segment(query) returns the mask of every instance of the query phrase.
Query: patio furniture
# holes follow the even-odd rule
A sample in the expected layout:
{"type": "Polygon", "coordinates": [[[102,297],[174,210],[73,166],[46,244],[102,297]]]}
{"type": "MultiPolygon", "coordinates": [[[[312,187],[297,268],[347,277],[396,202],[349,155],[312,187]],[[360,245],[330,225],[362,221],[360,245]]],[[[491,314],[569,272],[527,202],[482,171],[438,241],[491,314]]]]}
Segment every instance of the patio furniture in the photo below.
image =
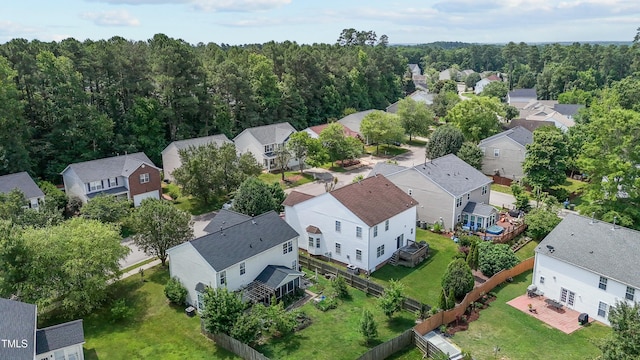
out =
{"type": "Polygon", "coordinates": [[[528,297],[536,297],[541,296],[545,293],[544,292],[538,289],[536,285],[532,284],[527,287],[527,293],[528,297]]]}
{"type": "Polygon", "coordinates": [[[563,304],[553,299],[545,299],[545,303],[550,307],[554,309],[561,310],[563,306],[563,304]]]}

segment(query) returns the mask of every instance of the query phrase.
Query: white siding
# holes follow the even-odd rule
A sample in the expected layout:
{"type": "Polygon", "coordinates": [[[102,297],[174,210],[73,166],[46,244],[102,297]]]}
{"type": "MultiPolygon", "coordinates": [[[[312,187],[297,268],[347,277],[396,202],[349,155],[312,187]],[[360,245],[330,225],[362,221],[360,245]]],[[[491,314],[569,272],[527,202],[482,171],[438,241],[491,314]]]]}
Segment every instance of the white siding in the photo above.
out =
{"type": "Polygon", "coordinates": [[[78,177],[75,173],[72,168],[68,167],[63,173],[63,179],[65,191],[68,196],[74,196],[79,198],[85,203],[87,202],[86,191],[86,186],[78,177]]]}
{"type": "Polygon", "coordinates": [[[36,359],[40,360],[43,359],[54,359],[54,354],[58,352],[63,351],[66,359],[70,359],[70,355],[75,355],[75,360],[84,360],[83,345],[81,344],[74,345],[48,352],[36,355],[36,359]]]}
{"type": "Polygon", "coordinates": [[[171,181],[175,180],[172,174],[175,169],[181,166],[181,162],[177,147],[172,143],[162,152],[162,160],[163,164],[164,178],[171,181]]]}
{"type": "Polygon", "coordinates": [[[234,140],[235,146],[238,153],[243,154],[248,152],[252,154],[260,165],[263,166],[264,162],[264,145],[259,143],[257,139],[249,132],[245,131],[238,135],[234,140]]]}
{"type": "MultiPolygon", "coordinates": [[[[598,310],[599,302],[604,302],[610,307],[616,304],[616,300],[621,301],[625,299],[626,290],[627,286],[613,279],[608,278],[606,290],[599,289],[599,285],[600,275],[547,256],[536,253],[533,278],[533,282],[538,288],[544,292],[544,296],[551,299],[560,300],[561,293],[561,289],[564,288],[575,293],[575,302],[572,308],[581,313],[587,313],[590,317],[609,325],[610,324],[607,318],[598,316],[598,310]],[[544,277],[544,283],[541,283],[541,277],[544,277]]],[[[640,291],[636,288],[636,302],[639,295],[640,297],[640,291]]]]}
{"type": "Polygon", "coordinates": [[[185,243],[168,250],[169,260],[170,277],[178,277],[188,291],[187,300],[188,303],[195,306],[197,299],[195,287],[200,282],[211,287],[216,287],[216,271],[204,260],[190,243],[185,243]]]}

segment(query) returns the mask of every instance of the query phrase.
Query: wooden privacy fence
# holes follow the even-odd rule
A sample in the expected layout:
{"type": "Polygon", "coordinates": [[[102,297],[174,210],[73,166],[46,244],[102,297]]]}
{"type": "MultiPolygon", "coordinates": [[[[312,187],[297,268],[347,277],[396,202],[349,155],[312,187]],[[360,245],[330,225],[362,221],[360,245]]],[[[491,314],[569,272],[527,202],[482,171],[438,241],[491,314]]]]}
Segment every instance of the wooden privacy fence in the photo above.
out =
{"type": "Polygon", "coordinates": [[[201,319],[201,332],[210,339],[214,341],[217,345],[225,349],[246,360],[270,360],[270,359],[248,345],[234,338],[222,333],[217,334],[213,334],[206,331],[204,327],[204,323],[201,319]]]}
{"type": "Polygon", "coordinates": [[[465,296],[463,300],[452,309],[446,311],[442,311],[428,318],[421,323],[415,326],[414,329],[419,335],[424,335],[444,324],[451,323],[464,314],[469,305],[475,302],[484,294],[488,293],[500,284],[511,278],[521,274],[526,271],[533,269],[534,259],[535,258],[531,257],[519,263],[511,269],[503,270],[499,272],[490,278],[484,283],[476,287],[465,296]]]}
{"type": "Polygon", "coordinates": [[[503,234],[495,236],[491,236],[492,241],[495,243],[506,243],[513,239],[525,231],[527,227],[527,225],[523,223],[515,226],[509,226],[503,234]]]}
{"type": "Polygon", "coordinates": [[[408,329],[400,335],[394,338],[376,346],[358,358],[358,360],[378,360],[385,359],[397,352],[413,344],[415,336],[413,329],[408,329]]]}
{"type": "MultiPolygon", "coordinates": [[[[319,260],[309,257],[300,255],[299,258],[299,264],[313,271],[317,271],[319,275],[330,274],[343,277],[349,285],[368,294],[378,297],[382,296],[385,289],[383,286],[354,274],[338,268],[319,260]]],[[[403,305],[403,309],[414,313],[424,308],[426,312],[431,308],[429,305],[412,298],[405,298],[403,305]]]]}

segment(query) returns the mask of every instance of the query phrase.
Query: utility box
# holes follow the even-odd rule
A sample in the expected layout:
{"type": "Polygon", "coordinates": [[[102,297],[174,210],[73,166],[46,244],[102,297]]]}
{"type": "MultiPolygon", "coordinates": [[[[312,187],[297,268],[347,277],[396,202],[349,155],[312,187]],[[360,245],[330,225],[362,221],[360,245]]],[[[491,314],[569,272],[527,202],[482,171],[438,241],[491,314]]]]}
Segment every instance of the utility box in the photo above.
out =
{"type": "Polygon", "coordinates": [[[578,321],[580,325],[586,325],[589,321],[589,317],[587,313],[581,313],[578,318],[578,321]]]}
{"type": "Polygon", "coordinates": [[[357,275],[359,274],[359,269],[356,265],[350,264],[348,265],[347,266],[347,271],[350,273],[357,275]]]}

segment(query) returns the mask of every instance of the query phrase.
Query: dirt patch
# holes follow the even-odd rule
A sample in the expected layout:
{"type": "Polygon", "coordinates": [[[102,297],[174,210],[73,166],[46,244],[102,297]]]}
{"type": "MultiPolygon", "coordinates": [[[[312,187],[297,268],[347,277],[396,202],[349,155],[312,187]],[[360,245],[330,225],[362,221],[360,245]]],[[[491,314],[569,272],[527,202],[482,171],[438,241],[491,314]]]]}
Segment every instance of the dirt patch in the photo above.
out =
{"type": "Polygon", "coordinates": [[[483,303],[475,303],[481,305],[480,307],[470,308],[461,316],[457,320],[447,324],[447,335],[453,335],[459,331],[464,331],[468,329],[470,323],[478,319],[480,315],[480,311],[489,307],[489,304],[494,301],[495,301],[496,297],[491,297],[487,295],[483,303]]]}
{"type": "Polygon", "coordinates": [[[294,183],[303,179],[303,176],[301,175],[292,175],[294,176],[289,176],[285,178],[285,183],[294,183]]]}

